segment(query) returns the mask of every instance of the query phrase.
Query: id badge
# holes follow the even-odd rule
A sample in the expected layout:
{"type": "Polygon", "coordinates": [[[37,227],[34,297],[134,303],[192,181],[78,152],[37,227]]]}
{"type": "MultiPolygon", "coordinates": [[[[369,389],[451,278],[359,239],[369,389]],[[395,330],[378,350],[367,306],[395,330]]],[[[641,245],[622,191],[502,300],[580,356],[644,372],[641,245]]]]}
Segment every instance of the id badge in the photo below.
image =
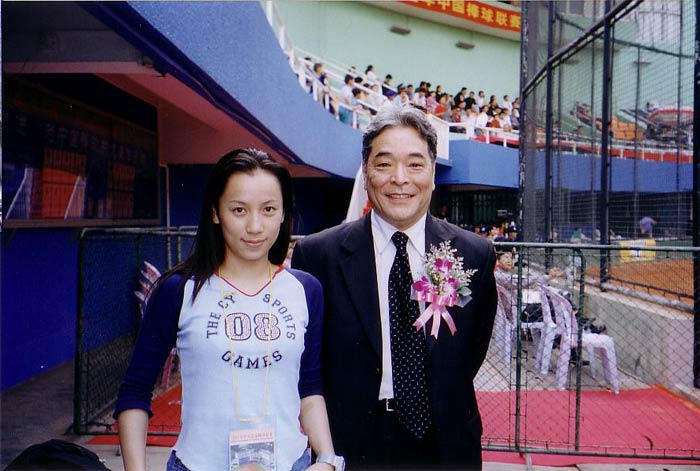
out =
{"type": "Polygon", "coordinates": [[[230,431],[229,437],[229,471],[276,471],[275,448],[275,430],[274,423],[268,419],[257,423],[245,423],[248,427],[230,431]]]}

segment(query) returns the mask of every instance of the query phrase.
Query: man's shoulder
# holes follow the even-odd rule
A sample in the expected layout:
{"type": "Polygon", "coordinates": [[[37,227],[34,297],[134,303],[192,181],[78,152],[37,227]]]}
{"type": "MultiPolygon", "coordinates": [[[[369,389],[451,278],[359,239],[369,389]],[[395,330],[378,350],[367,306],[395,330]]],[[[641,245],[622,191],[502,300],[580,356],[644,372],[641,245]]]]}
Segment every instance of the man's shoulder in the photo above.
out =
{"type": "Polygon", "coordinates": [[[317,247],[332,244],[332,246],[337,246],[339,242],[343,241],[354,232],[361,230],[364,223],[364,217],[363,219],[341,224],[328,228],[316,233],[305,236],[304,238],[299,240],[298,244],[305,246],[312,246],[317,247]]]}

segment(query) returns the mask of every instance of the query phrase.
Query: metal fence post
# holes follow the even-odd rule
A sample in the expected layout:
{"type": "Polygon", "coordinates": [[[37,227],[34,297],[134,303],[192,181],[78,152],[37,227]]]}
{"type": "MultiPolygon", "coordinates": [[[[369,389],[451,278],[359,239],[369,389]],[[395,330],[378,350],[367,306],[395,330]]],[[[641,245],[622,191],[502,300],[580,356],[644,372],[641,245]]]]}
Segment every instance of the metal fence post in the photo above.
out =
{"type": "MultiPolygon", "coordinates": [[[[700,247],[700,118],[700,10],[695,3],[695,26],[694,95],[693,142],[693,213],[692,230],[694,247],[700,247]]],[[[700,253],[693,252],[693,288],[694,338],[693,378],[695,387],[700,389],[700,253]]]]}
{"type": "MultiPolygon", "coordinates": [[[[579,289],[578,314],[575,319],[578,327],[577,345],[576,374],[576,396],[575,419],[575,435],[574,446],[577,451],[580,447],[581,410],[582,380],[582,364],[583,350],[582,339],[583,335],[581,320],[585,314],[585,310],[584,303],[585,299],[584,294],[586,265],[586,261],[581,249],[577,248],[574,251],[574,256],[580,257],[581,261],[579,276],[579,289]]],[[[588,360],[593,362],[593,359],[588,360]]]]}
{"type": "MultiPolygon", "coordinates": [[[[612,5],[610,0],[605,0],[605,20],[603,32],[602,105],[601,142],[601,176],[600,180],[601,190],[599,204],[600,245],[606,245],[609,241],[609,205],[610,173],[610,157],[609,150],[610,142],[611,108],[612,68],[612,56],[611,23],[613,18],[609,17],[612,5]]],[[[601,250],[600,269],[601,290],[603,284],[608,278],[608,258],[605,252],[601,250]]]]}
{"type": "MultiPolygon", "coordinates": [[[[520,417],[522,385],[522,323],[521,316],[518,315],[516,319],[517,330],[516,335],[516,378],[515,401],[515,429],[514,433],[515,437],[515,449],[520,451],[520,442],[521,422],[520,417]]],[[[523,266],[523,251],[518,248],[514,248],[517,256],[517,297],[516,302],[517,308],[517,312],[522,312],[522,292],[523,286],[522,282],[523,266]]]]}
{"type": "Polygon", "coordinates": [[[78,278],[77,283],[78,309],[76,339],[76,354],[74,370],[74,413],[73,432],[77,434],[83,433],[84,430],[81,428],[83,407],[82,402],[84,395],[82,384],[82,379],[85,373],[83,369],[84,355],[82,346],[83,332],[84,304],[84,261],[85,239],[86,231],[82,231],[79,241],[78,254],[78,278]]]}

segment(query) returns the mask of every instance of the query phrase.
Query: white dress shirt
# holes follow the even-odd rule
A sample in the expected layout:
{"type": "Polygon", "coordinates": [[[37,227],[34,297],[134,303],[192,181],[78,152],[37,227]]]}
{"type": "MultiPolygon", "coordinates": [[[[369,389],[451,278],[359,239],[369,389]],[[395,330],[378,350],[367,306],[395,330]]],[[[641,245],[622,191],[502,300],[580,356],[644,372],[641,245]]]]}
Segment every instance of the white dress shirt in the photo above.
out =
{"type": "MultiPolygon", "coordinates": [[[[396,248],[391,239],[392,235],[399,230],[384,220],[373,210],[371,214],[371,225],[374,247],[377,283],[381,322],[382,344],[382,376],[378,399],[394,398],[393,387],[390,338],[388,288],[388,280],[390,272],[396,253],[396,248]]],[[[413,279],[418,280],[424,273],[425,237],[426,215],[408,229],[403,231],[408,237],[407,250],[413,279]]],[[[419,305],[424,308],[422,301],[419,305]]]]}

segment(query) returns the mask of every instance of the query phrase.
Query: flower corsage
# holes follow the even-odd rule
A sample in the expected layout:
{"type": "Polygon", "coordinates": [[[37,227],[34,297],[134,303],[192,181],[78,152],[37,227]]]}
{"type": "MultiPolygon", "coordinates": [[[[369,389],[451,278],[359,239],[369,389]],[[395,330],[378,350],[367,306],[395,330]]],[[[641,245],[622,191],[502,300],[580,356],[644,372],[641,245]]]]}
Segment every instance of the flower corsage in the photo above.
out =
{"type": "Polygon", "coordinates": [[[425,255],[425,275],[419,280],[413,283],[412,299],[430,303],[414,323],[417,330],[422,329],[430,318],[433,319],[431,331],[431,335],[437,339],[441,321],[443,318],[453,336],[457,329],[453,319],[446,308],[456,305],[462,307],[470,301],[472,292],[469,287],[472,276],[476,273],[477,269],[464,270],[462,265],[463,257],[456,256],[457,250],[452,248],[450,241],[443,241],[437,248],[431,245],[429,252],[425,255]]]}

